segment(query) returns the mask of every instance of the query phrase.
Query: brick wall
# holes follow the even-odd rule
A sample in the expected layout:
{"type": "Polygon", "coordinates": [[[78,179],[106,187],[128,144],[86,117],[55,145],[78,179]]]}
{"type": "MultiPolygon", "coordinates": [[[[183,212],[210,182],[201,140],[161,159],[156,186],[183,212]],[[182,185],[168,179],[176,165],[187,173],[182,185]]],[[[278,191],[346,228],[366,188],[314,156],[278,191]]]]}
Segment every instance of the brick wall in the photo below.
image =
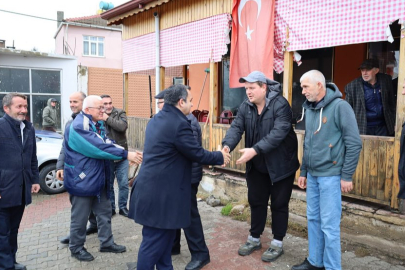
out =
{"type": "Polygon", "coordinates": [[[118,108],[122,109],[124,105],[123,104],[123,73],[122,69],[112,69],[104,68],[88,67],[88,95],[98,95],[107,94],[111,96],[113,101],[113,105],[118,108]]]}

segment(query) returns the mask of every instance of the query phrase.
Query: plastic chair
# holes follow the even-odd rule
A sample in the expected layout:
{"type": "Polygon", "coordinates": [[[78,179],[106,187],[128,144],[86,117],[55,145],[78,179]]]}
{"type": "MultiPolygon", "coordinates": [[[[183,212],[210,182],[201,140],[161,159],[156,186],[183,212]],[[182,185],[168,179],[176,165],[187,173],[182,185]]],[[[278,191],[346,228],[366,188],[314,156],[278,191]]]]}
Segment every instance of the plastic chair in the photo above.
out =
{"type": "Polygon", "coordinates": [[[233,120],[233,115],[232,111],[228,110],[225,110],[220,114],[219,119],[219,123],[224,124],[231,124],[233,120]]]}
{"type": "Polygon", "coordinates": [[[199,118],[199,114],[202,112],[199,110],[195,110],[193,112],[192,110],[192,114],[196,117],[197,121],[199,118]]]}
{"type": "Polygon", "coordinates": [[[208,122],[208,117],[209,111],[205,110],[201,111],[198,118],[199,122],[208,122]]]}

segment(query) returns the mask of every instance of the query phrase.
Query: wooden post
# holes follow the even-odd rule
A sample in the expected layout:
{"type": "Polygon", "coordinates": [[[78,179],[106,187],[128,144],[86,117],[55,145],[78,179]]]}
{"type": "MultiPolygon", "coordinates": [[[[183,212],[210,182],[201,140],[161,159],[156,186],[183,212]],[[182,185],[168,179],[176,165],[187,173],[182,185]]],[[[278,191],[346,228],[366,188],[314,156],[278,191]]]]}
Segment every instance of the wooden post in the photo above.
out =
{"type": "Polygon", "coordinates": [[[292,93],[293,73],[293,52],[291,52],[287,51],[289,44],[289,28],[287,25],[286,30],[286,39],[284,55],[284,61],[283,82],[283,95],[287,100],[292,107],[292,93]]]}
{"type": "Polygon", "coordinates": [[[293,74],[293,52],[284,51],[284,61],[283,82],[283,95],[288,101],[291,106],[292,104],[292,94],[293,74]]]}
{"type": "Polygon", "coordinates": [[[399,189],[399,184],[398,169],[400,153],[400,141],[402,126],[405,120],[405,97],[401,94],[402,90],[402,86],[404,82],[405,76],[405,29],[401,30],[400,47],[400,51],[399,53],[400,57],[399,64],[398,85],[397,98],[396,121],[395,130],[394,153],[394,174],[392,191],[391,198],[391,208],[398,209],[399,201],[397,198],[397,196],[399,189]]]}
{"type": "Polygon", "coordinates": [[[213,146],[213,133],[212,126],[215,120],[215,122],[217,122],[218,112],[218,63],[212,62],[210,62],[210,84],[209,105],[209,150],[211,151],[216,150],[216,146],[213,146]]]}
{"type": "Polygon", "coordinates": [[[123,76],[124,81],[123,98],[123,102],[124,112],[125,110],[128,115],[128,96],[129,92],[128,85],[128,73],[124,73],[123,76]]]}
{"type": "Polygon", "coordinates": [[[188,85],[187,69],[188,66],[187,65],[183,65],[182,69],[183,79],[183,83],[184,85],[188,85]]]}
{"type": "Polygon", "coordinates": [[[163,67],[161,66],[159,70],[160,70],[160,87],[159,91],[163,91],[165,88],[165,67],[163,67]]]}

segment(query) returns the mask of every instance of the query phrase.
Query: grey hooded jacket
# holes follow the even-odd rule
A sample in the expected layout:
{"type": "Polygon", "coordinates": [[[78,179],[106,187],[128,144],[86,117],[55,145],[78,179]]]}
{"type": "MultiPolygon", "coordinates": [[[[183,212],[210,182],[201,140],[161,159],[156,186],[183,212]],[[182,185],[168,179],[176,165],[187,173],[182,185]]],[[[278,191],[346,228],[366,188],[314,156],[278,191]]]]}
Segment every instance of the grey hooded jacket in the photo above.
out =
{"type": "Polygon", "coordinates": [[[47,100],[47,105],[44,109],[42,115],[43,120],[42,125],[44,127],[52,127],[56,128],[57,124],[57,114],[56,107],[52,107],[51,102],[52,98],[51,98],[47,100]]]}
{"type": "Polygon", "coordinates": [[[305,130],[304,153],[301,168],[300,176],[307,177],[308,172],[313,176],[332,176],[341,175],[341,179],[351,181],[358,162],[360,152],[362,148],[362,143],[354,113],[352,108],[346,101],[341,99],[342,95],[335,84],[327,84],[326,94],[323,100],[316,104],[307,100],[303,103],[305,122],[305,130]]]}

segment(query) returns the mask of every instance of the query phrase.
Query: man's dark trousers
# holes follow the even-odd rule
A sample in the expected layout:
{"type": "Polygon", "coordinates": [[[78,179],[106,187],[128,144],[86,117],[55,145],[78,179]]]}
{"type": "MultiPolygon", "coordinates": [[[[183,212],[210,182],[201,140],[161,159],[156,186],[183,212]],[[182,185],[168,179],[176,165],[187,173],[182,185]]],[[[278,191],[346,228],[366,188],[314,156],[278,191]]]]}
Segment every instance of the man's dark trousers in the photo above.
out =
{"type": "Polygon", "coordinates": [[[251,208],[251,227],[250,232],[252,237],[259,238],[264,230],[267,217],[268,202],[270,197],[271,203],[270,207],[272,215],[272,232],[276,240],[282,241],[286,233],[288,225],[289,203],[292,191],[295,174],[293,174],[273,184],[268,173],[262,173],[258,171],[253,167],[252,167],[247,174],[248,198],[249,204],[251,208]]]}
{"type": "Polygon", "coordinates": [[[142,233],[143,239],[139,250],[138,255],[137,269],[142,270],[154,270],[156,264],[156,268],[160,270],[173,270],[172,262],[171,257],[171,249],[175,237],[176,231],[175,229],[161,229],[145,226],[143,226],[142,233]]]}
{"type": "MultiPolygon", "coordinates": [[[[209,259],[209,251],[206,245],[204,237],[203,229],[197,203],[197,197],[196,197],[198,190],[199,182],[191,184],[191,225],[183,230],[184,231],[189,249],[193,260],[199,260],[203,261],[209,259]]],[[[179,228],[176,233],[176,237],[174,242],[173,249],[180,248],[180,237],[181,233],[179,228]]]]}
{"type": "Polygon", "coordinates": [[[16,262],[17,240],[17,236],[19,227],[23,214],[25,208],[25,204],[23,201],[22,205],[6,208],[0,208],[0,269],[14,269],[14,263],[16,262]]]}

